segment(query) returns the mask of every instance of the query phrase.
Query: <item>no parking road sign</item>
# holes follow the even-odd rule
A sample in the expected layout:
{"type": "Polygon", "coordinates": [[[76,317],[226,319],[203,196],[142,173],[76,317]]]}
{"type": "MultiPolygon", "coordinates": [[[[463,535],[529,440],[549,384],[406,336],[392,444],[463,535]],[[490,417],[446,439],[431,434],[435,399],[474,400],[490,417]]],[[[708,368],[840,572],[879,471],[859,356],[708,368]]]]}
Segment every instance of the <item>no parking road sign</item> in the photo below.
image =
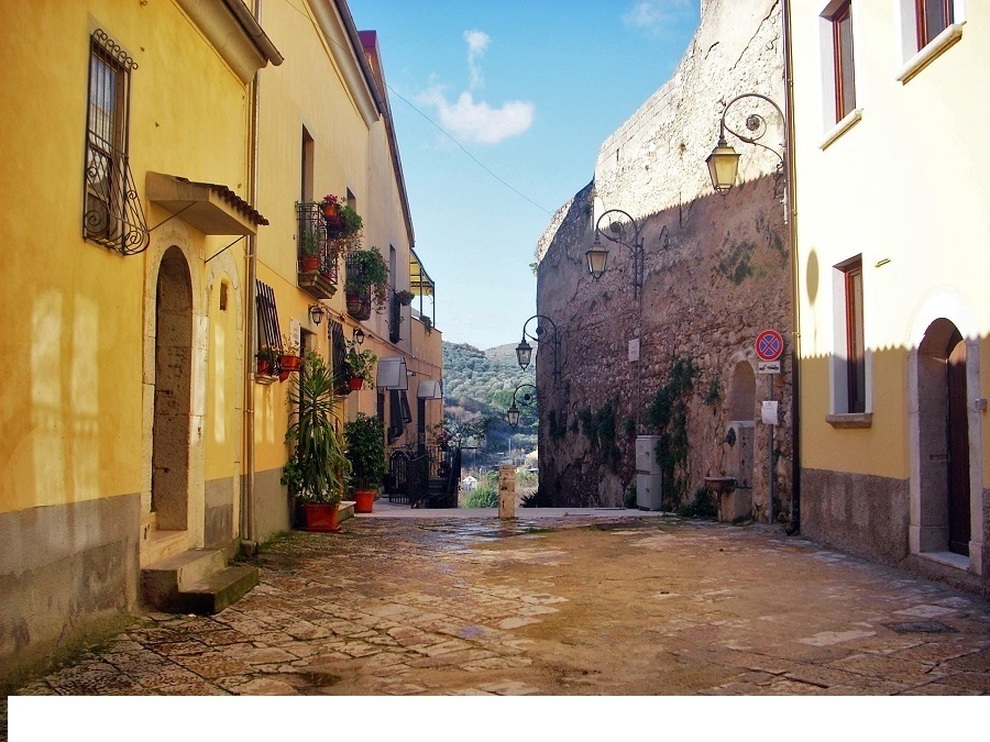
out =
{"type": "Polygon", "coordinates": [[[780,365],[779,360],[783,351],[783,338],[777,331],[768,329],[761,332],[756,338],[755,349],[760,362],[758,367],[759,373],[766,373],[775,374],[780,373],[780,365]]]}

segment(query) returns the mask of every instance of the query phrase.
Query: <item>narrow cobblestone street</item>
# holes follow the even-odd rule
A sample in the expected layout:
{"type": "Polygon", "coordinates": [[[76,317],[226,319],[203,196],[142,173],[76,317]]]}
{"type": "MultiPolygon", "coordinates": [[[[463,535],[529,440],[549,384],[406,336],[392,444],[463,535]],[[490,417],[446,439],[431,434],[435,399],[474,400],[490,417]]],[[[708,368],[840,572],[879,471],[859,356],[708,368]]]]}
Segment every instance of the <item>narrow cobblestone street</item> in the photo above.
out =
{"type": "Polygon", "coordinates": [[[293,533],[265,547],[260,554],[261,584],[239,603],[212,617],[149,614],[111,642],[89,651],[69,665],[20,689],[15,695],[514,695],[981,695],[990,693],[990,606],[986,601],[898,571],[868,564],[758,526],[734,527],[624,511],[584,511],[500,521],[488,511],[481,517],[411,517],[389,517],[389,512],[349,519],[340,534],[293,533]]]}

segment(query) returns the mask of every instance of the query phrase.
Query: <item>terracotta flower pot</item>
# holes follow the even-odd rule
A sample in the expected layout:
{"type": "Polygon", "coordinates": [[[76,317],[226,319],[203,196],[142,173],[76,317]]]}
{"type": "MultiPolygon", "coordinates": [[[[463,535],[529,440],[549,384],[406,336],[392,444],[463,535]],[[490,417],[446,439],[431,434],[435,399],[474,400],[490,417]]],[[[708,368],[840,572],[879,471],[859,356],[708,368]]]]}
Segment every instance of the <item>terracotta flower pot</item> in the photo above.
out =
{"type": "Polygon", "coordinates": [[[281,356],[281,368],[283,372],[294,372],[299,370],[301,363],[301,358],[296,355],[290,355],[286,354],[281,356]]]}
{"type": "Polygon", "coordinates": [[[373,505],[376,492],[373,490],[359,490],[354,493],[355,503],[354,511],[357,513],[369,513],[373,512],[373,505]]]}
{"type": "Polygon", "coordinates": [[[300,270],[303,272],[313,272],[319,269],[319,255],[309,255],[303,254],[300,259],[300,270]]]}
{"type": "Polygon", "coordinates": [[[339,503],[328,504],[316,503],[307,503],[302,506],[304,516],[305,530],[323,532],[339,532],[338,513],[339,503]]]}
{"type": "Polygon", "coordinates": [[[363,389],[364,379],[361,377],[351,377],[348,381],[350,391],[357,391],[363,389]]]}

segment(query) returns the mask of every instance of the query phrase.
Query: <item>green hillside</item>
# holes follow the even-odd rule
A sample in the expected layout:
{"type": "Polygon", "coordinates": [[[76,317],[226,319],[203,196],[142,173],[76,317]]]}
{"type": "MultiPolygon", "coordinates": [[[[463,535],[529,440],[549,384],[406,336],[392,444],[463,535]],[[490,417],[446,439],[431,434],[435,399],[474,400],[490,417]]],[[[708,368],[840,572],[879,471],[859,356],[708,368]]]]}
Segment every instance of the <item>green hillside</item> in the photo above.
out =
{"type": "Polygon", "coordinates": [[[470,345],[443,342],[443,369],[445,404],[445,416],[461,424],[473,423],[489,417],[494,419],[482,451],[490,458],[498,458],[507,451],[510,437],[513,448],[525,447],[531,450],[536,447],[537,419],[535,404],[527,407],[523,395],[534,392],[532,387],[521,388],[516,398],[521,417],[519,426],[514,429],[506,422],[505,412],[512,405],[513,391],[523,384],[535,384],[535,359],[525,371],[519,368],[513,343],[482,351],[470,345]]]}

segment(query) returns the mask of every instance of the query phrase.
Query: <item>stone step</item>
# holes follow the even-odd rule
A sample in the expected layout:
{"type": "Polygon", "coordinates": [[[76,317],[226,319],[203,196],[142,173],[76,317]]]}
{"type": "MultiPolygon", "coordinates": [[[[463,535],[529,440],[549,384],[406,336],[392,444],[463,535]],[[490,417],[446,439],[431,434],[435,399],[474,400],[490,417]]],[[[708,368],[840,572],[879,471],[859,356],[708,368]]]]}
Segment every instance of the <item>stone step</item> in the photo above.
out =
{"type": "Polygon", "coordinates": [[[341,523],[347,519],[354,516],[355,501],[341,501],[338,508],[338,523],[341,523]]]}
{"type": "Polygon", "coordinates": [[[197,549],[184,552],[145,566],[141,571],[142,597],[147,605],[166,612],[193,613],[215,613],[239,599],[258,583],[258,573],[256,568],[243,566],[227,566],[226,554],[222,550],[197,549]]]}

